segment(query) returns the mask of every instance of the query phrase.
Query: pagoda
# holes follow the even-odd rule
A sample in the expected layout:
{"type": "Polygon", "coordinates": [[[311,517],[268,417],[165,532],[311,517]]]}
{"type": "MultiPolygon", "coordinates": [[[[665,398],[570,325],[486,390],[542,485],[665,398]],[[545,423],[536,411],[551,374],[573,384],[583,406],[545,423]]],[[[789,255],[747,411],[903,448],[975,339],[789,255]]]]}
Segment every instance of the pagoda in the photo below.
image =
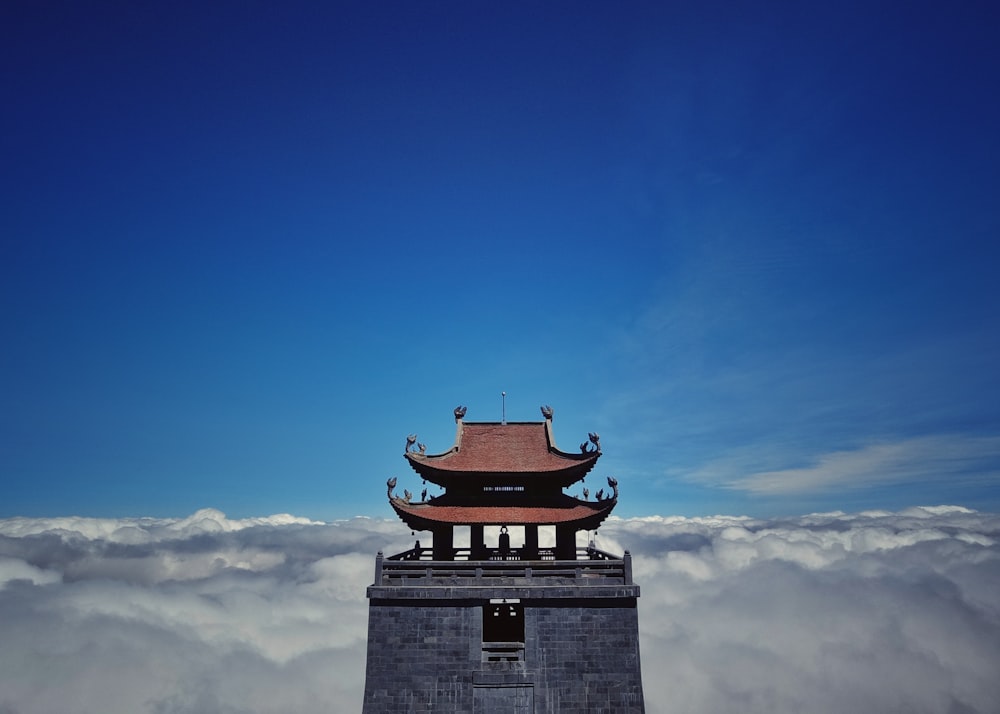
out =
{"type": "Polygon", "coordinates": [[[599,435],[591,432],[576,453],[558,449],[552,430],[553,410],[544,405],[540,422],[465,422],[466,407],[455,408],[456,434],[454,446],[444,452],[430,455],[414,434],[407,438],[403,456],[422,480],[445,491],[429,498],[425,487],[417,501],[409,490],[396,495],[397,478],[387,480],[389,505],[413,531],[430,531],[432,542],[388,557],[377,554],[374,581],[366,593],[370,602],[364,713],[442,711],[475,714],[548,712],[639,713],[644,711],[639,660],[637,605],[639,587],[632,581],[631,554],[616,555],[599,550],[592,540],[579,547],[578,533],[597,530],[618,502],[618,483],[612,476],[592,501],[587,487],[578,499],[563,490],[585,479],[602,455],[599,435]],[[456,528],[468,533],[469,546],[456,547],[456,528]],[[522,543],[511,544],[512,530],[523,533],[522,543]],[[545,543],[540,542],[540,528],[547,528],[545,543]]]}

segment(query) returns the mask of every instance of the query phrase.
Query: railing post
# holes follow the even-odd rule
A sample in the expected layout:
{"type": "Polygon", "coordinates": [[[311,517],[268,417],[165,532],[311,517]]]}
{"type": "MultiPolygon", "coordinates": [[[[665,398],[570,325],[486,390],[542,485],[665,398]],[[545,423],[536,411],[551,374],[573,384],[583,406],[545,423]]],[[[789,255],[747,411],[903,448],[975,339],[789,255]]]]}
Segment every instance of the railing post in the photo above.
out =
{"type": "Polygon", "coordinates": [[[375,572],[374,585],[378,586],[382,584],[382,580],[383,560],[384,556],[382,551],[378,551],[375,561],[375,572]]]}
{"type": "Polygon", "coordinates": [[[625,550],[623,557],[624,569],[624,585],[633,585],[632,564],[632,557],[629,550],[625,550]]]}

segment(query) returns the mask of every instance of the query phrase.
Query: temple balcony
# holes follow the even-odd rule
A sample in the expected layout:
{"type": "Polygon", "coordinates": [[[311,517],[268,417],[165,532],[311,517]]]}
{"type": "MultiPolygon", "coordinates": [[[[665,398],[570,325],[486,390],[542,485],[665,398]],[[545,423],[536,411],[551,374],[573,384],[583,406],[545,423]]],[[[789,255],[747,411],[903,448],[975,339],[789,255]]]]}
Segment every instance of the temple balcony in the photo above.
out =
{"type": "Polygon", "coordinates": [[[572,560],[557,560],[550,549],[539,549],[537,559],[523,559],[521,549],[487,550],[487,560],[470,560],[471,548],[455,548],[455,560],[432,560],[432,548],[416,547],[385,559],[381,553],[376,558],[375,586],[458,586],[477,587],[482,586],[611,585],[633,586],[631,556],[627,550],[622,558],[590,546],[576,548],[577,558],[572,560]]]}

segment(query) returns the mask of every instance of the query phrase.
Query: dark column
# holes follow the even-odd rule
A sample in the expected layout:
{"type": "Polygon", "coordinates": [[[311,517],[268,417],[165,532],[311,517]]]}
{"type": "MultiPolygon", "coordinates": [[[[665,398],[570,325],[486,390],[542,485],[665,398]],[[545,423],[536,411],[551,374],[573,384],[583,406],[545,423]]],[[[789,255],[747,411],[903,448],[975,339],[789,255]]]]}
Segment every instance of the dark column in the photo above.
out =
{"type": "Polygon", "coordinates": [[[484,541],[484,526],[480,524],[470,526],[470,541],[471,553],[470,558],[473,560],[483,560],[487,559],[487,550],[484,541]]]}
{"type": "Polygon", "coordinates": [[[538,525],[525,525],[524,528],[525,537],[523,549],[522,559],[527,560],[537,560],[539,556],[538,551],[538,525]]]}
{"type": "Polygon", "coordinates": [[[439,526],[432,531],[433,535],[432,556],[434,560],[441,561],[450,561],[454,559],[453,536],[453,528],[450,526],[439,526]]]}
{"type": "Polygon", "coordinates": [[[556,540],[555,557],[559,560],[572,560],[576,559],[575,530],[572,526],[562,526],[556,525],[556,540]]]}

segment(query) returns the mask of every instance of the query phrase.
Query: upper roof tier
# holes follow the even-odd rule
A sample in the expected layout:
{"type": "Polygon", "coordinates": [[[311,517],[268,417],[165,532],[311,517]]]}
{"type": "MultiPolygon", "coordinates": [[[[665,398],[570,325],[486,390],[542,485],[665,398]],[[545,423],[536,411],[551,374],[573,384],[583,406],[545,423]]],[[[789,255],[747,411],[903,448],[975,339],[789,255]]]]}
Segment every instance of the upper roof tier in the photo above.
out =
{"type": "Polygon", "coordinates": [[[418,451],[412,450],[416,437],[408,438],[405,456],[414,470],[428,481],[445,487],[467,482],[472,478],[479,481],[487,477],[507,482],[536,481],[540,478],[554,486],[569,486],[584,477],[594,466],[601,453],[599,438],[596,434],[589,434],[590,442],[582,443],[580,452],[571,453],[558,450],[552,432],[551,409],[544,407],[545,422],[498,423],[494,422],[472,423],[463,422],[464,408],[459,407],[455,412],[457,426],[455,444],[446,452],[439,454],[426,454],[422,448],[418,451]]]}

